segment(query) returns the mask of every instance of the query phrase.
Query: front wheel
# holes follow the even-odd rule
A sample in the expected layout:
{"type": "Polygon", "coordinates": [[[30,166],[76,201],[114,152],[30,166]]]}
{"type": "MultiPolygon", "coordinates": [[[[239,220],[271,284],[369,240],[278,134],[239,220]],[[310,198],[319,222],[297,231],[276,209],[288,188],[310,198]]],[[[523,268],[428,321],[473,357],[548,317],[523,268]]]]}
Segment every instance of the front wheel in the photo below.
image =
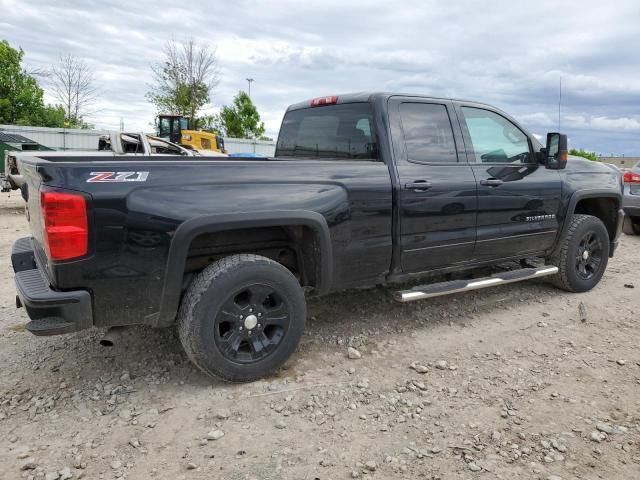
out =
{"type": "Polygon", "coordinates": [[[589,291],[599,283],[607,267],[609,255],[609,237],[606,228],[601,220],[594,216],[579,214],[574,214],[570,220],[569,226],[555,254],[551,259],[551,263],[559,268],[559,273],[552,278],[553,283],[560,288],[572,292],[582,292],[589,291]]]}
{"type": "Polygon", "coordinates": [[[306,316],[306,304],[303,290],[292,273],[279,263],[261,256],[248,254],[240,254],[226,257],[210,265],[195,277],[183,298],[178,316],[178,331],[181,342],[190,360],[204,372],[234,382],[252,381],[268,374],[282,365],[295,350],[303,333],[306,316]]]}

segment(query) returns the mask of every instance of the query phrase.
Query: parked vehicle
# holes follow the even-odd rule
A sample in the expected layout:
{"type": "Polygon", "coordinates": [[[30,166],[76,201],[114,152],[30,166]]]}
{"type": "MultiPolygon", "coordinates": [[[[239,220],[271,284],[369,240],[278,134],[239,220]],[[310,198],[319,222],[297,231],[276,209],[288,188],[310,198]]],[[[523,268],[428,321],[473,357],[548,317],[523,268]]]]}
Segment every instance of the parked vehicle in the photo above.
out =
{"type": "MultiPolygon", "coordinates": [[[[70,152],[66,151],[58,152],[48,151],[46,156],[53,157],[72,158],[77,161],[93,160],[96,156],[111,157],[118,155],[151,156],[162,155],[185,156],[190,157],[199,156],[198,152],[184,148],[178,145],[153,136],[148,135],[141,132],[126,132],[114,131],[107,135],[100,136],[98,140],[98,151],[76,151],[70,152]]],[[[2,192],[20,189],[24,182],[23,177],[19,169],[16,152],[7,152],[5,159],[5,171],[7,175],[1,179],[2,192]]],[[[41,156],[42,152],[30,151],[21,153],[21,156],[32,154],[41,156]]]]}
{"type": "Polygon", "coordinates": [[[179,115],[160,115],[157,120],[158,136],[189,149],[201,152],[205,154],[226,154],[223,137],[221,135],[194,129],[189,129],[189,119],[179,115]]]}
{"type": "Polygon", "coordinates": [[[155,162],[129,155],[76,157],[43,155],[17,156],[32,236],[16,241],[11,254],[20,304],[32,319],[25,328],[37,335],[65,333],[89,327],[112,327],[143,323],[156,328],[176,325],[187,355],[202,371],[233,381],[250,381],[281,367],[298,345],[306,320],[305,296],[320,296],[336,290],[446,275],[456,279],[398,290],[393,298],[404,302],[546,276],[565,291],[582,292],[592,289],[600,280],[616,247],[623,220],[620,174],[594,161],[567,159],[567,138],[559,133],[548,133],[546,148],[505,112],[484,104],[411,95],[361,94],[322,97],[290,106],[283,119],[274,159],[152,156],[155,162]],[[478,270],[507,263],[521,266],[480,278],[478,270]]]}
{"type": "Polygon", "coordinates": [[[626,216],[624,224],[624,232],[629,235],[640,235],[640,162],[631,169],[625,170],[623,174],[624,190],[624,196],[623,205],[626,216]]]}

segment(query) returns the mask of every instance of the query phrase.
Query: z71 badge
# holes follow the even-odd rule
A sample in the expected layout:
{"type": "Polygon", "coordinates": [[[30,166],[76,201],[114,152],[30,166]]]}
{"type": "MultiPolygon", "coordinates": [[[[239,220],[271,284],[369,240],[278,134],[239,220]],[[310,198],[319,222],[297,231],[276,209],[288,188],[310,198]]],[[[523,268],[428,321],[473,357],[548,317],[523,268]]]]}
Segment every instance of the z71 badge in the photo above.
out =
{"type": "Polygon", "coordinates": [[[149,171],[142,171],[138,172],[90,172],[91,177],[85,182],[89,183],[98,183],[121,182],[144,182],[148,179],[149,171]]]}

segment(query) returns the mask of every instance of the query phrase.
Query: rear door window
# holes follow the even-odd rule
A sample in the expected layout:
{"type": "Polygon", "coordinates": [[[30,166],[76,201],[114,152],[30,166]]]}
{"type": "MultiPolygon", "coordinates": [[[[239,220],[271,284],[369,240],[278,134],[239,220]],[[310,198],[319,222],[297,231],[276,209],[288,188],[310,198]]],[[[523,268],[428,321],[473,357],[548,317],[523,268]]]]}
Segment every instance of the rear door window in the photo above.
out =
{"type": "Polygon", "coordinates": [[[399,106],[407,158],[409,161],[421,163],[454,163],[458,161],[455,143],[450,119],[445,105],[422,103],[403,103],[399,106]]]}
{"type": "Polygon", "coordinates": [[[329,105],[290,111],[286,113],[281,128],[275,153],[276,157],[292,157],[304,159],[320,158],[327,159],[345,159],[378,160],[377,145],[372,111],[370,103],[359,103],[329,105]]]}

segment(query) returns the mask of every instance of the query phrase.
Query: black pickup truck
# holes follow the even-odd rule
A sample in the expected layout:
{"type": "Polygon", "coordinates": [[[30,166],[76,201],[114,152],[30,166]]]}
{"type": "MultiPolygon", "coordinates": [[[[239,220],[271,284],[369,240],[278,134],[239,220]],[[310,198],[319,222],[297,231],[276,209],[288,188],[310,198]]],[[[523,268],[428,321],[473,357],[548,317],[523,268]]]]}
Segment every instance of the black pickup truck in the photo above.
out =
{"type": "Polygon", "coordinates": [[[409,301],[548,275],[559,288],[574,292],[588,291],[598,283],[616,246],[623,222],[621,176],[605,165],[567,157],[567,137],[557,133],[548,133],[545,147],[506,113],[485,104],[412,95],[362,93],[318,98],[290,106],[284,115],[274,159],[166,156],[67,155],[63,152],[16,156],[32,235],[17,241],[12,252],[19,306],[24,306],[31,319],[26,328],[36,335],[60,334],[90,327],[118,327],[135,324],[166,328],[175,324],[188,357],[203,371],[234,381],[254,380],[281,366],[295,349],[302,335],[306,316],[305,296],[320,296],[336,290],[406,281],[421,277],[438,277],[440,282],[408,287],[393,294],[398,301],[409,301]],[[487,267],[512,262],[520,268],[495,271],[487,267]],[[478,278],[478,268],[490,273],[478,278]]]}

